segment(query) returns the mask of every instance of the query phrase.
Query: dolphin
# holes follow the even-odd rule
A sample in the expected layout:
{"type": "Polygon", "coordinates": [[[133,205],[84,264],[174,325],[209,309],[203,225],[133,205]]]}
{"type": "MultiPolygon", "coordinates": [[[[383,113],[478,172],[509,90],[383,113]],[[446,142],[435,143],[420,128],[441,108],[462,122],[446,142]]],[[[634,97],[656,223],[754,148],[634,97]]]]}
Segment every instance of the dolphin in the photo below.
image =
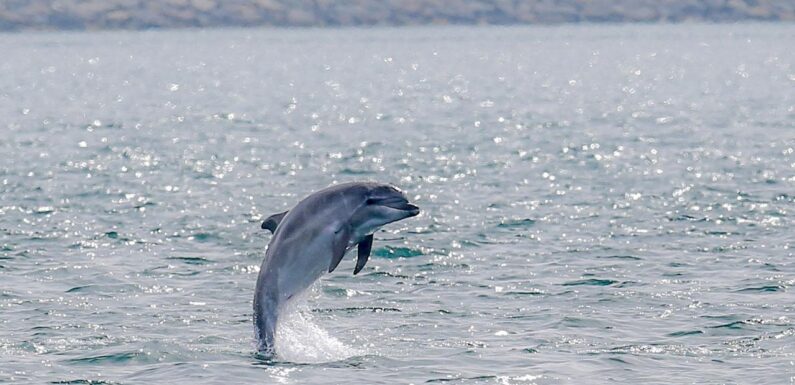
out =
{"type": "Polygon", "coordinates": [[[374,232],[384,225],[418,215],[420,211],[418,207],[410,203],[403,192],[388,184],[368,182],[352,182],[332,186],[316,192],[306,197],[290,210],[269,216],[260,227],[271,231],[273,235],[268,245],[258,276],[253,304],[254,308],[254,321],[259,351],[266,355],[275,355],[274,338],[279,314],[286,302],[309,287],[326,272],[333,272],[347,252],[358,245],[358,254],[354,275],[359,273],[365,265],[371,252],[374,232]]]}

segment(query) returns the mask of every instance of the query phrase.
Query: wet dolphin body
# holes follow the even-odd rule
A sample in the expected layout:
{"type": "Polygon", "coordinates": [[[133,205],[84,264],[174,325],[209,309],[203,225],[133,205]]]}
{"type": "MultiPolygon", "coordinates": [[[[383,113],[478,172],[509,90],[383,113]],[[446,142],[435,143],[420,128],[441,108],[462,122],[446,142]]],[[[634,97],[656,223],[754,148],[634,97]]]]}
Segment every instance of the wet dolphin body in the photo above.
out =
{"type": "Polygon", "coordinates": [[[314,193],[302,200],[291,210],[270,216],[261,225],[273,233],[258,275],[254,300],[254,320],[259,350],[266,354],[274,354],[274,336],[279,313],[285,302],[310,286],[325,273],[334,271],[346,252],[358,245],[358,257],[354,273],[359,273],[367,262],[372,246],[373,234],[379,227],[419,214],[419,208],[408,202],[404,193],[389,184],[354,182],[333,186],[314,193]]]}

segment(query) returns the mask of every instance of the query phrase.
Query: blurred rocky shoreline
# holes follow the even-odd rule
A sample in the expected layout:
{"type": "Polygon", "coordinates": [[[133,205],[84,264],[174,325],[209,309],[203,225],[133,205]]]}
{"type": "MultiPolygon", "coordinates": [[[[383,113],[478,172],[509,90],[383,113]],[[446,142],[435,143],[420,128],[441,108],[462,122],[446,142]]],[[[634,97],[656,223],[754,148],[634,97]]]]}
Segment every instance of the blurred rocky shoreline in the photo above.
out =
{"type": "Polygon", "coordinates": [[[541,24],[591,22],[726,22],[749,21],[795,21],[795,1],[787,0],[523,0],[234,0],[0,0],[0,31],[33,30],[80,30],[247,26],[360,26],[383,25],[468,24],[541,24]]]}

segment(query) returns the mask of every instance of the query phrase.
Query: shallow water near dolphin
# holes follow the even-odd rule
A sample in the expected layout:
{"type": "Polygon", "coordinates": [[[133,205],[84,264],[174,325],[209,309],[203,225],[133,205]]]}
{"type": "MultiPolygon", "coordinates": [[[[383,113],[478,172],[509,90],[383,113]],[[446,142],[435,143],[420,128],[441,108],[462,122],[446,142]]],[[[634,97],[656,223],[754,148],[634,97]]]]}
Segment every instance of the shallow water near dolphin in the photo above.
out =
{"type": "Polygon", "coordinates": [[[0,184],[0,383],[131,384],[167,383],[408,384],[792,383],[795,378],[795,263],[795,58],[793,25],[679,25],[313,30],[222,30],[92,33],[0,34],[0,184]],[[279,329],[277,359],[267,361],[254,353],[252,314],[253,287],[270,234],[258,227],[264,217],[287,209],[304,196],[332,183],[370,179],[399,185],[423,210],[420,216],[390,225],[376,234],[372,258],[359,276],[353,276],[354,254],[307,292],[279,329]]]}

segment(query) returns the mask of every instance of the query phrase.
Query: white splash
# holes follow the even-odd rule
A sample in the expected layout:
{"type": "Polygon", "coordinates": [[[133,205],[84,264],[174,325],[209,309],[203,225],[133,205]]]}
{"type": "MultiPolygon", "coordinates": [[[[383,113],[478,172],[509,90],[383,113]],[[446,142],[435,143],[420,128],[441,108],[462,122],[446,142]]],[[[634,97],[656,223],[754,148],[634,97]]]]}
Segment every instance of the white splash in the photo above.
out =
{"type": "Polygon", "coordinates": [[[275,343],[278,358],[285,361],[305,363],[318,363],[340,361],[355,356],[363,355],[364,351],[346,345],[336,338],[332,336],[324,329],[316,323],[314,318],[303,299],[299,299],[286,306],[278,324],[275,343]]]}

